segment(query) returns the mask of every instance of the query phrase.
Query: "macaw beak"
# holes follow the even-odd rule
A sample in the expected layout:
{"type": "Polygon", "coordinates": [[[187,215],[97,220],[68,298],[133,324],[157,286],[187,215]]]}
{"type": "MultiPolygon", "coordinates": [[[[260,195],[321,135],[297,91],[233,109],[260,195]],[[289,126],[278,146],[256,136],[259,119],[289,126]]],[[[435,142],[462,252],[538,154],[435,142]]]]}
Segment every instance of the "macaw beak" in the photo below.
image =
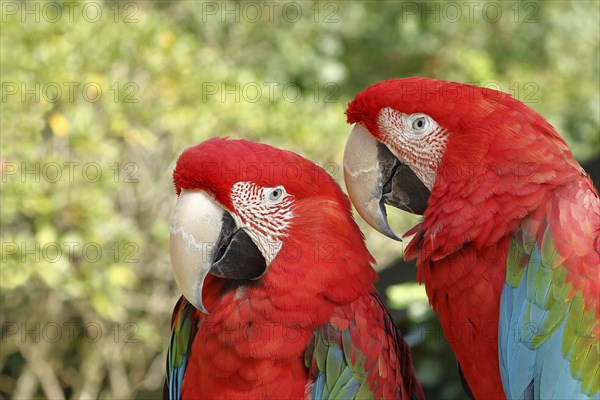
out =
{"type": "Polygon", "coordinates": [[[170,256],[176,283],[188,301],[201,311],[208,314],[202,300],[202,290],[205,278],[209,273],[222,278],[240,280],[252,280],[260,278],[266,271],[267,267],[266,261],[258,248],[245,231],[237,226],[230,213],[218,205],[211,197],[201,190],[186,190],[182,189],[177,201],[170,231],[170,256]]]}
{"type": "Polygon", "coordinates": [[[409,167],[398,160],[386,145],[374,138],[359,122],[352,129],[345,148],[344,157],[344,177],[349,197],[360,215],[366,222],[381,233],[395,240],[402,241],[393,231],[389,225],[387,217],[386,204],[414,214],[422,215],[426,209],[430,191],[409,167]]]}

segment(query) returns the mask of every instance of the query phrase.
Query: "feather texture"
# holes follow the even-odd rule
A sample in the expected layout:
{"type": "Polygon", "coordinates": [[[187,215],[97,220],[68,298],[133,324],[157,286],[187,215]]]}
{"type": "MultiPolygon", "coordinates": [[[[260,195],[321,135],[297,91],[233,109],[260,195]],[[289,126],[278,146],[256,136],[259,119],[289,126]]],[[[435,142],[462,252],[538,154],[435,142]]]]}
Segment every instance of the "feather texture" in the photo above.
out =
{"type": "Polygon", "coordinates": [[[371,265],[374,261],[366,248],[363,237],[350,212],[350,203],[337,184],[326,172],[300,156],[265,145],[243,141],[212,139],[185,152],[179,159],[174,175],[177,190],[198,188],[207,192],[229,213],[239,212],[231,199],[231,187],[238,182],[251,181],[254,187],[283,187],[290,198],[290,220],[280,237],[281,248],[263,276],[253,281],[229,280],[207,275],[201,296],[209,315],[196,310],[189,316],[187,307],[178,304],[169,354],[169,398],[254,399],[288,398],[362,398],[367,397],[408,399],[412,396],[423,398],[410,361],[410,351],[378,297],[373,293],[376,274],[371,265]],[[288,178],[292,167],[295,179],[288,178]]]}
{"type": "Polygon", "coordinates": [[[167,364],[167,378],[165,384],[164,397],[173,400],[180,400],[182,383],[191,351],[191,346],[197,332],[199,316],[197,310],[182,296],[175,306],[172,319],[172,332],[168,351],[167,364]]]}
{"type": "Polygon", "coordinates": [[[337,308],[331,321],[321,326],[313,332],[313,338],[305,353],[305,362],[309,370],[309,378],[314,380],[307,397],[314,399],[361,399],[384,398],[407,399],[424,398],[423,393],[413,374],[407,345],[402,339],[389,314],[376,294],[370,294],[347,306],[337,308]]]}
{"type": "Polygon", "coordinates": [[[597,296],[585,296],[589,285],[595,286],[599,282],[587,272],[598,273],[600,257],[594,246],[592,232],[586,230],[600,221],[600,211],[591,201],[585,202],[575,209],[572,221],[565,221],[564,215],[569,204],[579,198],[593,199],[597,195],[585,181],[577,182],[557,190],[543,209],[523,222],[519,232],[512,238],[507,261],[507,276],[502,295],[499,346],[501,357],[501,374],[505,390],[511,398],[558,398],[581,399],[599,398],[600,345],[597,296]],[[556,243],[567,240],[576,233],[579,244],[588,242],[575,255],[572,246],[564,253],[558,249],[556,243]],[[562,203],[560,209],[554,203],[562,203]],[[561,215],[554,213],[562,210],[561,215]]]}
{"type": "Polygon", "coordinates": [[[405,133],[399,127],[392,131],[379,120],[384,110],[395,110],[400,119],[414,113],[425,113],[440,126],[446,136],[437,139],[445,145],[434,150],[441,154],[425,155],[422,161],[438,160],[435,179],[421,224],[411,230],[415,235],[404,252],[405,258],[417,260],[419,282],[424,282],[431,305],[439,315],[441,324],[475,398],[598,398],[599,319],[600,225],[600,200],[589,179],[569,150],[567,144],[544,118],[526,105],[505,93],[458,83],[424,78],[406,78],[380,82],[358,94],[347,109],[348,122],[361,124],[377,139],[385,143],[401,162],[413,160],[401,140],[392,138],[405,133]]]}

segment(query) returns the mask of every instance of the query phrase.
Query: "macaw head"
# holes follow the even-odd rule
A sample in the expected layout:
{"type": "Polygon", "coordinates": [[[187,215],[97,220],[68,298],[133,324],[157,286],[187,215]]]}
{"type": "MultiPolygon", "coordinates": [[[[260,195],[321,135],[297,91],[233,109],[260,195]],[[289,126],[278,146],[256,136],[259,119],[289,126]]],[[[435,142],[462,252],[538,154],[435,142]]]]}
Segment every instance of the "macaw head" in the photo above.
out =
{"type": "Polygon", "coordinates": [[[529,204],[520,201],[519,196],[531,195],[532,190],[523,189],[526,184],[542,185],[556,179],[560,172],[544,165],[555,159],[566,159],[569,164],[579,170],[566,144],[545,119],[521,102],[502,92],[459,83],[423,78],[404,78],[380,82],[359,93],[346,110],[348,122],[354,125],[346,146],[344,157],[344,174],[349,196],[360,214],[371,226],[391,238],[399,239],[388,225],[385,206],[390,205],[418,215],[444,214],[455,215],[462,211],[465,215],[454,219],[464,222],[480,213],[488,215],[494,208],[485,202],[491,197],[503,195],[515,204],[514,215],[524,215],[529,204]]]}
{"type": "MultiPolygon", "coordinates": [[[[176,281],[188,301],[201,311],[206,312],[202,299],[202,290],[208,275],[221,279],[242,282],[263,281],[268,276],[277,275],[286,280],[312,279],[331,284],[346,273],[353,275],[353,268],[359,269],[359,263],[352,260],[352,252],[368,264],[372,259],[365,246],[363,238],[350,213],[350,203],[337,184],[325,171],[297,154],[254,142],[213,138],[184,151],[179,158],[173,176],[178,198],[171,227],[171,259],[176,281]]],[[[366,278],[371,283],[375,277],[368,272],[366,278]]]]}

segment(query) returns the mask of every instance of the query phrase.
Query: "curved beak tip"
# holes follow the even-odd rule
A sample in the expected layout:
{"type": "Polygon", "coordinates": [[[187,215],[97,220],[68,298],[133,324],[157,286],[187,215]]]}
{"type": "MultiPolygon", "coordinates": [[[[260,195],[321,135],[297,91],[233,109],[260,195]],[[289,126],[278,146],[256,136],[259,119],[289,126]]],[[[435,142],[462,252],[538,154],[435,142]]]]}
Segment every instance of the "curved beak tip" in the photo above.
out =
{"type": "Polygon", "coordinates": [[[393,231],[389,225],[385,205],[382,200],[383,180],[378,153],[377,141],[361,124],[355,124],[348,139],[344,153],[344,178],[348,194],[357,211],[366,222],[381,233],[397,241],[403,241],[393,231]]]}
{"type": "Polygon", "coordinates": [[[396,235],[389,225],[387,218],[385,218],[385,222],[381,225],[381,229],[378,229],[379,232],[394,240],[401,242],[403,242],[402,238],[396,235]]]}
{"type": "Polygon", "coordinates": [[[349,136],[344,153],[344,177],[349,197],[362,218],[375,229],[388,237],[397,241],[402,241],[390,227],[387,216],[386,205],[414,214],[423,215],[427,207],[430,194],[430,190],[412,170],[408,165],[402,163],[386,145],[380,142],[359,123],[353,127],[349,136]]]}
{"type": "Polygon", "coordinates": [[[170,256],[174,276],[177,284],[185,298],[201,312],[208,313],[202,302],[202,290],[205,278],[208,273],[208,269],[198,260],[202,260],[205,255],[202,250],[202,246],[197,243],[192,235],[185,232],[181,226],[175,230],[171,229],[170,250],[170,256]]]}
{"type": "Polygon", "coordinates": [[[182,190],[177,201],[170,230],[170,255],[173,272],[176,282],[186,299],[200,311],[208,313],[202,302],[202,290],[205,278],[211,269],[210,261],[215,242],[219,235],[223,210],[205,193],[201,191],[190,191],[182,190]]]}
{"type": "Polygon", "coordinates": [[[200,311],[206,314],[209,314],[208,310],[205,307],[202,300],[202,293],[203,281],[201,282],[197,282],[198,287],[194,290],[195,294],[193,297],[196,301],[190,303],[200,311]]]}
{"type": "Polygon", "coordinates": [[[259,279],[266,272],[267,266],[265,258],[250,236],[237,226],[231,214],[219,206],[211,197],[201,190],[182,190],[176,205],[171,227],[170,242],[170,254],[174,277],[180,289],[187,300],[199,310],[207,314],[209,313],[203,304],[203,285],[208,274],[224,279],[247,280],[259,279]]]}

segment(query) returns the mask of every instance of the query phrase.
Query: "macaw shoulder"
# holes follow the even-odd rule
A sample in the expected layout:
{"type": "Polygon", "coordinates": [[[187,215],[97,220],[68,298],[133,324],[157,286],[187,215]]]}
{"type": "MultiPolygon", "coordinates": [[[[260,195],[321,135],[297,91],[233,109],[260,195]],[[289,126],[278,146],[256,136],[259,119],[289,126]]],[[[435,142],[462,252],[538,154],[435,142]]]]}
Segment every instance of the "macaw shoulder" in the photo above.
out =
{"type": "MultiPolygon", "coordinates": [[[[599,274],[600,270],[600,200],[597,192],[590,180],[583,175],[581,179],[575,180],[554,190],[548,201],[521,224],[521,230],[517,235],[517,241],[525,247],[531,247],[535,244],[540,253],[539,257],[547,267],[564,269],[566,283],[571,282],[573,294],[580,290],[586,303],[586,309],[595,309],[596,319],[600,320],[600,312],[597,294],[600,282],[599,274]]],[[[510,268],[518,265],[525,266],[524,262],[517,262],[509,256],[507,260],[509,269],[507,279],[510,279],[510,268]]]]}
{"type": "Polygon", "coordinates": [[[501,373],[505,390],[512,397],[533,396],[541,398],[587,398],[598,393],[598,377],[600,373],[598,342],[600,335],[600,317],[598,300],[600,257],[597,235],[600,231],[600,204],[597,193],[589,180],[584,177],[551,191],[547,201],[521,223],[520,228],[512,237],[507,258],[506,282],[502,294],[500,316],[499,346],[501,373]]]}
{"type": "MultiPolygon", "coordinates": [[[[579,288],[583,291],[584,297],[596,306],[596,315],[600,317],[600,311],[597,306],[598,300],[597,294],[599,281],[600,263],[600,200],[597,192],[590,180],[586,176],[573,182],[557,189],[546,208],[552,241],[554,247],[558,258],[556,262],[563,265],[573,279],[574,289],[579,288]]],[[[538,241],[542,243],[543,238],[539,236],[538,241]]]]}
{"type": "Polygon", "coordinates": [[[408,346],[403,340],[390,315],[377,295],[374,293],[357,298],[354,302],[336,307],[329,321],[313,331],[313,339],[305,353],[305,363],[309,370],[310,380],[306,388],[307,398],[413,398],[423,398],[422,391],[417,381],[412,368],[408,346]]]}

